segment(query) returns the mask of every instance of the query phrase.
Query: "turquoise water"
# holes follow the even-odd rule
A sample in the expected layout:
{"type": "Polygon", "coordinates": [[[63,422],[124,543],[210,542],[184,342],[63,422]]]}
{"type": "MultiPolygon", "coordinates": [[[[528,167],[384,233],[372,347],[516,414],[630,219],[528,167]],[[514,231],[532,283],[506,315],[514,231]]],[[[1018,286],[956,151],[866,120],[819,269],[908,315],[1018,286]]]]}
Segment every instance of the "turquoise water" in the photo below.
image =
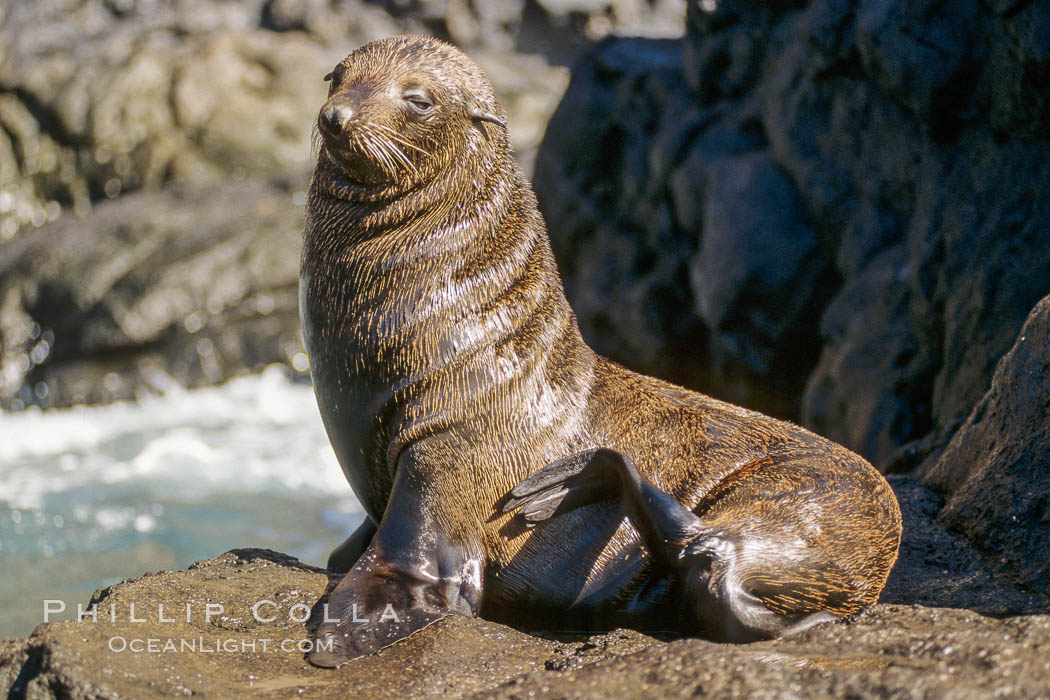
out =
{"type": "Polygon", "coordinates": [[[197,560],[240,547],[264,547],[286,552],[310,564],[323,565],[328,553],[364,517],[331,451],[309,386],[290,379],[276,366],[257,376],[240,378],[218,388],[174,392],[137,402],[45,412],[0,413],[0,637],[25,636],[43,619],[44,600],[64,600],[71,611],[96,589],[145,572],[184,567],[197,560]]]}

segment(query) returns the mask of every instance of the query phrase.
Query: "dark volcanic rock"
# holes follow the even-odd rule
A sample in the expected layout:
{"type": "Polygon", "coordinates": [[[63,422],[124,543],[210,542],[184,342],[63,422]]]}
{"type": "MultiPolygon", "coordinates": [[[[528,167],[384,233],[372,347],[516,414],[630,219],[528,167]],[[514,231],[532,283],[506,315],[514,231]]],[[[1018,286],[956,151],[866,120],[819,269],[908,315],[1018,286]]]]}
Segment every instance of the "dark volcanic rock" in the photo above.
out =
{"type": "Polygon", "coordinates": [[[794,1],[775,3],[724,0],[709,14],[692,2],[683,42],[611,41],[581,60],[539,152],[536,187],[584,335],[601,351],[639,369],[680,381],[718,396],[792,418],[860,452],[886,471],[918,471],[927,488],[909,479],[895,482],[907,520],[900,562],[891,579],[884,600],[963,607],[995,615],[1047,609],[1048,417],[1047,301],[1032,307],[1050,292],[1050,152],[1046,92],[1035,84],[1050,70],[1050,49],[1033,34],[1050,23],[1047,3],[794,1]]]}
{"type": "Polygon", "coordinates": [[[562,228],[551,238],[568,293],[585,336],[601,352],[630,365],[657,369],[661,375],[695,383],[697,363],[681,361],[683,355],[693,353],[707,341],[701,323],[687,311],[693,306],[689,289],[688,260],[695,243],[675,228],[667,203],[673,183],[667,180],[689,137],[690,124],[684,124],[671,135],[662,125],[678,121],[690,102],[678,78],[679,42],[626,40],[612,43],[575,66],[571,87],[559,106],[552,124],[574,125],[566,129],[548,128],[538,159],[534,185],[542,207],[562,228]],[[666,133],[666,140],[658,145],[648,143],[652,132],[666,133]],[[624,207],[620,201],[626,191],[638,207],[624,207]],[[670,103],[681,109],[658,110],[655,105],[670,103]],[[611,84],[607,76],[624,78],[611,84]]]}
{"type": "Polygon", "coordinates": [[[1046,297],[1033,309],[1009,352],[1000,361],[989,388],[937,461],[926,464],[919,474],[924,482],[948,494],[941,519],[977,545],[1001,572],[1035,590],[1050,594],[1050,460],[1050,297],[1046,297]]]}
{"type": "Polygon", "coordinates": [[[997,361],[1009,347],[1030,308],[1050,290],[1050,151],[1046,91],[1036,86],[1050,68],[1050,49],[1034,38],[1050,21],[1046,3],[851,2],[819,0],[766,3],[724,0],[709,14],[690,2],[686,36],[678,49],[668,43],[627,40],[604,44],[577,64],[568,92],[550,124],[537,164],[536,187],[585,336],[602,351],[632,366],[801,422],[860,452],[883,468],[908,469],[943,446],[986,389],[997,361]],[[654,305],[675,308],[677,316],[647,311],[654,305]]]}
{"type": "Polygon", "coordinates": [[[975,76],[984,56],[985,34],[981,30],[982,12],[977,0],[965,0],[948,4],[940,2],[895,0],[861,3],[856,16],[856,41],[858,53],[865,71],[884,92],[901,103],[926,122],[958,122],[975,85],[975,76]]]}
{"type": "Polygon", "coordinates": [[[806,324],[813,315],[813,300],[819,289],[819,280],[828,263],[819,253],[816,236],[808,225],[797,190],[765,150],[734,156],[704,158],[703,235],[690,269],[691,285],[698,313],[710,332],[712,360],[717,370],[734,361],[742,363],[757,376],[773,375],[773,360],[786,344],[797,347],[806,340],[803,331],[814,331],[806,324]]]}
{"type": "Polygon", "coordinates": [[[1043,3],[1020,0],[994,0],[988,3],[996,14],[996,22],[1006,30],[992,35],[977,90],[981,112],[987,113],[990,123],[997,131],[1032,140],[1044,140],[1050,131],[1050,95],[1039,86],[1045,86],[1050,78],[1050,47],[1045,39],[1050,29],[1050,14],[1043,3]]]}
{"type": "Polygon", "coordinates": [[[28,639],[6,640],[0,648],[0,693],[12,698],[134,698],[191,695],[206,697],[500,697],[652,697],[675,696],[756,697],[829,697],[885,695],[915,697],[1035,697],[1050,684],[1050,661],[1044,651],[1050,643],[1050,615],[1030,615],[998,619],[968,611],[900,604],[880,604],[848,621],[821,625],[798,637],[746,645],[723,645],[692,638],[665,642],[625,629],[598,635],[535,636],[484,620],[449,617],[374,656],[354,661],[334,670],[311,667],[303,658],[312,623],[302,623],[335,579],[284,555],[260,550],[236,550],[181,571],[150,574],[98,591],[84,607],[98,606],[95,620],[42,623],[28,639]]]}
{"type": "Polygon", "coordinates": [[[898,445],[918,434],[929,424],[928,412],[921,408],[928,400],[929,380],[922,367],[913,367],[911,362],[920,343],[910,321],[908,289],[901,281],[907,267],[907,254],[903,245],[895,245],[881,252],[846,282],[825,310],[821,326],[822,335],[829,341],[823,348],[819,362],[811,374],[803,396],[803,423],[820,433],[830,435],[864,455],[890,455],[898,445]],[[891,380],[898,382],[896,390],[886,383],[891,380]]]}

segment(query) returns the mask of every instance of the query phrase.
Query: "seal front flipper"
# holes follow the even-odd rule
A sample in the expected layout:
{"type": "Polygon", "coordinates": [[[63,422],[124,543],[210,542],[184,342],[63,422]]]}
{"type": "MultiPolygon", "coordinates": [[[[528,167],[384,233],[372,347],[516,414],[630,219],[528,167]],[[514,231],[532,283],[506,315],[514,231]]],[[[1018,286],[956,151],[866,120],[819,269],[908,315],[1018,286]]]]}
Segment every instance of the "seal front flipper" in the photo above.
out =
{"type": "Polygon", "coordinates": [[[315,634],[314,648],[308,658],[315,666],[334,667],[356,658],[368,655],[407,637],[450,614],[476,615],[481,596],[483,563],[480,548],[474,544],[453,542],[428,511],[421,496],[424,490],[412,482],[407,469],[399,468],[387,509],[371,543],[357,562],[333,591],[327,603],[325,618],[315,634]]]}

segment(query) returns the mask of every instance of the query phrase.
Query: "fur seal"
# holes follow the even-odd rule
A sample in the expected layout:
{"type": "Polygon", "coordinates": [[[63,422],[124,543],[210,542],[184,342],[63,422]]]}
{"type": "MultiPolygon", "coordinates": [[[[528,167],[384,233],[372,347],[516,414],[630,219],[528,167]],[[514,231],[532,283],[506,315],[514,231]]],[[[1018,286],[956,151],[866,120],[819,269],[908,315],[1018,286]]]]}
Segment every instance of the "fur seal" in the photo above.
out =
{"type": "Polygon", "coordinates": [[[319,409],[339,462],[369,518],[333,555],[329,565],[347,572],[328,600],[330,618],[318,626],[311,663],[330,667],[376,651],[451,613],[574,629],[620,626],[680,631],[733,641],[773,637],[849,613],[875,601],[897,556],[901,529],[900,511],[886,480],[862,458],[803,429],[633,372],[595,354],[584,342],[564,293],[534,194],[510,154],[503,113],[483,72],[460,51],[431,37],[403,36],[372,42],[351,53],[330,73],[330,94],[317,119],[321,145],[309,191],[300,280],[301,318],[319,409]]]}

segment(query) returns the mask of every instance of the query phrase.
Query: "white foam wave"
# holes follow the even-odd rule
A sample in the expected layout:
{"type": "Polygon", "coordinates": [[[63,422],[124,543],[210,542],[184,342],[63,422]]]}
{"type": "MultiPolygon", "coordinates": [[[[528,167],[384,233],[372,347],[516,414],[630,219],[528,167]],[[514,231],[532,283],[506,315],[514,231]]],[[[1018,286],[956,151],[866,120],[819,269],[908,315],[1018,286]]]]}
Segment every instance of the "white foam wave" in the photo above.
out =
{"type": "Polygon", "coordinates": [[[148,484],[152,491],[171,488],[180,500],[225,491],[239,493],[279,489],[304,490],[325,495],[345,496],[350,491],[328,443],[310,387],[293,381],[277,366],[259,375],[235,379],[223,386],[190,391],[180,390],[134,402],[42,412],[35,410],[0,415],[0,502],[18,509],[40,509],[48,494],[134,483],[148,484]]]}

